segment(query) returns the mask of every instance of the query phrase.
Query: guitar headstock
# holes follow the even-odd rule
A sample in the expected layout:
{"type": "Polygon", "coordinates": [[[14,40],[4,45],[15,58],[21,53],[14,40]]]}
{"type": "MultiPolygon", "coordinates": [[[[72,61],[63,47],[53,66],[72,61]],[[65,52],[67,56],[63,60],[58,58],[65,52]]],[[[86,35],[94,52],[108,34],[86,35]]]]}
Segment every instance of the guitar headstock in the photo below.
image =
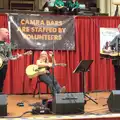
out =
{"type": "Polygon", "coordinates": [[[31,49],[30,51],[25,52],[24,55],[31,55],[32,53],[31,49]]]}
{"type": "Polygon", "coordinates": [[[68,65],[64,63],[61,63],[62,64],[60,65],[64,67],[68,65]]]}

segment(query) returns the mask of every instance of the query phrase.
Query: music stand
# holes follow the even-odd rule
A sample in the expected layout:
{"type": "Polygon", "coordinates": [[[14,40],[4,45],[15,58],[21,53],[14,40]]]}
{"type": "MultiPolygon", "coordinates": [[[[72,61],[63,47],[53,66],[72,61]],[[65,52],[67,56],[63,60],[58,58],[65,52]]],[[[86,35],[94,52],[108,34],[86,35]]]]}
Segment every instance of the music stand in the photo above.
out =
{"type": "Polygon", "coordinates": [[[74,73],[80,73],[81,71],[82,75],[82,86],[84,97],[86,97],[93,101],[94,103],[99,104],[94,100],[90,97],[90,96],[86,94],[85,87],[85,72],[88,72],[91,65],[93,61],[94,60],[84,60],[80,61],[80,62],[76,68],[73,72],[74,73]]]}

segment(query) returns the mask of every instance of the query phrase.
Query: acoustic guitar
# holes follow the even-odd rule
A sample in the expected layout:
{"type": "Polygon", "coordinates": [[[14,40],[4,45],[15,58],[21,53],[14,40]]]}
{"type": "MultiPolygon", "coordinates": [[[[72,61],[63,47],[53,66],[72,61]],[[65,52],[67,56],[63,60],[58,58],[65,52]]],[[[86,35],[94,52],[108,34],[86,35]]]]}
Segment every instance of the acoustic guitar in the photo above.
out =
{"type": "MultiPolygon", "coordinates": [[[[4,63],[10,60],[12,60],[12,58],[10,57],[6,57],[2,54],[0,54],[0,68],[1,70],[4,65],[4,63]]],[[[18,55],[15,55],[14,58],[18,58],[23,57],[21,56],[26,55],[31,55],[32,53],[32,51],[28,51],[22,54],[20,54],[19,53],[19,57],[18,56],[18,55]]]]}
{"type": "MultiPolygon", "coordinates": [[[[46,73],[46,68],[44,67],[39,67],[38,65],[34,64],[30,65],[26,68],[26,74],[29,78],[33,78],[46,73]]],[[[62,63],[58,63],[60,64],[56,64],[53,66],[66,66],[66,64],[62,63]]]]}

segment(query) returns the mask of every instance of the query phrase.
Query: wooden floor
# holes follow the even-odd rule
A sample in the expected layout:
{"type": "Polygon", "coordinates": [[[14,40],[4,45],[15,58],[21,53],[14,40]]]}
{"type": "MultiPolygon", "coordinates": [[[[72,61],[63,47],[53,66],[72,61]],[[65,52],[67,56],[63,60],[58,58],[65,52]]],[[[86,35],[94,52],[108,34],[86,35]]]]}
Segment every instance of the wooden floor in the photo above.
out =
{"type": "MultiPolygon", "coordinates": [[[[41,102],[41,99],[42,99],[46,98],[50,98],[52,96],[48,95],[44,94],[45,95],[41,95],[41,98],[40,100],[39,97],[36,95],[35,99],[34,97],[33,99],[32,95],[8,95],[8,99],[7,97],[8,103],[8,117],[14,117],[22,115],[24,112],[32,110],[32,107],[28,105],[31,104],[38,102],[41,102]],[[21,107],[17,106],[18,101],[19,102],[23,102],[24,103],[24,107],[21,107]]],[[[108,107],[107,104],[107,100],[109,96],[110,93],[108,92],[98,92],[100,93],[96,92],[98,93],[90,93],[89,95],[93,98],[94,98],[97,103],[98,101],[98,105],[96,104],[92,101],[91,100],[87,101],[86,105],[85,106],[85,115],[92,115],[94,114],[99,115],[97,114],[101,115],[104,115],[108,113],[109,113],[108,107]]],[[[57,119],[57,115],[36,115],[36,116],[31,114],[27,114],[22,117],[28,118],[32,118],[37,119],[37,118],[41,119],[40,118],[48,119],[52,118],[50,119],[57,119]]],[[[78,116],[83,116],[82,114],[78,116]]],[[[74,114],[73,118],[75,116],[74,114]]],[[[77,119],[77,114],[76,117],[77,119]]],[[[59,118],[60,120],[60,115],[59,118]]],[[[69,120],[69,115],[68,118],[69,120]]],[[[65,115],[64,117],[66,117],[65,115]]],[[[71,117],[72,119],[72,116],[71,117]]]]}

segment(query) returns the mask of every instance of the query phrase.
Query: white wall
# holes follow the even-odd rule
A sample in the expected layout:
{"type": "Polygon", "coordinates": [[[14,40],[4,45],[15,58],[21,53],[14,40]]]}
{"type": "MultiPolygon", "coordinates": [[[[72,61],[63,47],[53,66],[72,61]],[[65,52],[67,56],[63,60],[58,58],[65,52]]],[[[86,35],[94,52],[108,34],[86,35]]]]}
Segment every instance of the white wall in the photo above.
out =
{"type": "Polygon", "coordinates": [[[3,8],[4,7],[3,2],[3,0],[0,0],[0,8],[3,8]]]}
{"type": "MultiPolygon", "coordinates": [[[[119,3],[120,4],[120,0],[97,0],[97,7],[101,8],[100,9],[100,12],[103,13],[107,13],[111,16],[115,16],[114,15],[116,9],[116,5],[112,4],[115,3],[119,3]]],[[[119,6],[119,10],[118,14],[120,15],[120,5],[119,6]]]]}
{"type": "Polygon", "coordinates": [[[45,4],[46,0],[39,0],[39,9],[42,9],[43,5],[45,4]]]}
{"type": "Polygon", "coordinates": [[[111,13],[112,17],[114,15],[116,7],[117,6],[113,4],[118,3],[119,3],[119,10],[118,14],[120,15],[120,0],[111,0],[111,7],[112,5],[111,13]]]}

